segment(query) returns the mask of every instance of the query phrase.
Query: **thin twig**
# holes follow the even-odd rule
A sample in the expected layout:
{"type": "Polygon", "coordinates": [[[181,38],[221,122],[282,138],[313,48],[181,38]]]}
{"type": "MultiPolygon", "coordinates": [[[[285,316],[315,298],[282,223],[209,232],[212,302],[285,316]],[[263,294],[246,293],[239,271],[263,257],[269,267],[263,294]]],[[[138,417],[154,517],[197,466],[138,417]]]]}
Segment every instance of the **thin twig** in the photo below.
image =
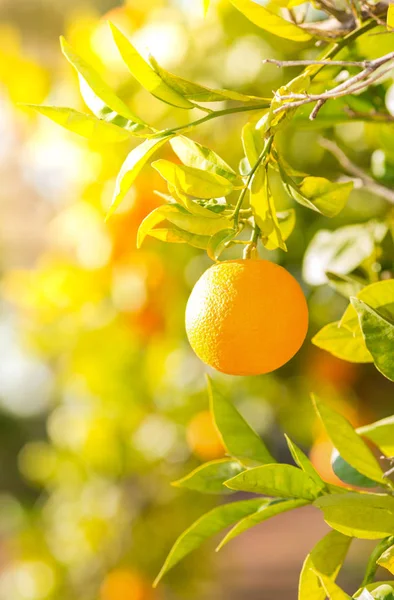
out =
{"type": "Polygon", "coordinates": [[[321,137],[318,143],[335,157],[346,172],[360,179],[367,188],[377,195],[383,198],[392,204],[394,204],[394,191],[377,182],[363,170],[351,161],[338,145],[334,142],[321,137]]]}
{"type": "Polygon", "coordinates": [[[293,93],[276,96],[278,100],[288,100],[290,101],[278,107],[274,112],[276,114],[289,109],[293,109],[308,103],[324,100],[334,99],[360,91],[379,79],[388,72],[391,71],[392,66],[382,71],[378,69],[385,64],[394,60],[394,51],[382,57],[368,62],[367,67],[355,75],[332,89],[320,94],[310,94],[306,93],[300,94],[293,93]],[[374,74],[375,70],[379,72],[374,74]]]}
{"type": "Polygon", "coordinates": [[[273,64],[280,68],[284,67],[307,66],[319,65],[330,66],[342,66],[344,67],[351,66],[363,68],[367,68],[372,61],[368,60],[361,61],[321,60],[279,60],[267,58],[263,60],[263,64],[268,63],[273,64]]]}
{"type": "Polygon", "coordinates": [[[315,120],[318,114],[318,113],[327,100],[321,99],[316,102],[315,106],[312,111],[309,117],[310,120],[315,120]]]}
{"type": "Polygon", "coordinates": [[[370,119],[375,121],[384,122],[394,122],[394,115],[387,113],[383,113],[376,111],[366,112],[356,111],[349,107],[344,107],[344,111],[350,116],[355,118],[366,119],[370,119]]]}

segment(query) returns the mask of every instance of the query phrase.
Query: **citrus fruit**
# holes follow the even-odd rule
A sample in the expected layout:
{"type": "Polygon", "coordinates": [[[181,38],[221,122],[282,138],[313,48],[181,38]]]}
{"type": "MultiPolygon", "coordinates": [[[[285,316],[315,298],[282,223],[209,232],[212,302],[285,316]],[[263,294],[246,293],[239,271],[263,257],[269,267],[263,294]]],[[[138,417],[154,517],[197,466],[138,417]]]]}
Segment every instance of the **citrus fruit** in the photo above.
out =
{"type": "Polygon", "coordinates": [[[197,282],[192,291],[186,309],[186,329],[189,341],[194,351],[202,361],[221,372],[234,375],[256,375],[271,372],[288,362],[300,348],[306,336],[308,324],[308,313],[307,304],[300,286],[293,276],[282,267],[268,261],[251,259],[224,261],[216,264],[207,270],[197,282]]]}
{"type": "Polygon", "coordinates": [[[226,453],[219,435],[214,425],[210,412],[208,410],[199,412],[188,424],[186,428],[186,437],[189,448],[194,454],[203,460],[211,460],[221,458],[226,453]]]}

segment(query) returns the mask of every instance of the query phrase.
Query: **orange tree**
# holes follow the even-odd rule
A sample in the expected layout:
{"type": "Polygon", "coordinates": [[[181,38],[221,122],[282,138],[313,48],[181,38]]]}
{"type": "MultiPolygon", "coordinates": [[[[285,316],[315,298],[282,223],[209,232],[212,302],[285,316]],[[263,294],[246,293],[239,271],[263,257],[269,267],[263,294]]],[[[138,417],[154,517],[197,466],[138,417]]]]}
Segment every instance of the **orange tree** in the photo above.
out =
{"type": "MultiPolygon", "coordinates": [[[[290,200],[329,219],[337,216],[346,205],[355,180],[391,205],[394,201],[389,172],[376,170],[373,178],[333,141],[332,128],[343,126],[349,121],[372,124],[374,134],[389,156],[391,150],[392,105],[385,99],[394,59],[392,32],[394,13],[386,3],[352,2],[344,6],[325,1],[314,3],[310,10],[296,2],[272,2],[269,7],[251,0],[230,0],[236,9],[261,29],[299,45],[301,57],[296,60],[266,60],[284,69],[296,69],[296,75],[267,98],[200,85],[166,71],[152,56],[147,63],[123,33],[110,22],[112,36],[122,58],[134,78],[155,97],[189,115],[195,109],[207,114],[159,131],[135,113],[64,39],[60,42],[65,56],[78,73],[82,95],[91,115],[65,107],[35,106],[36,110],[70,130],[99,142],[125,142],[133,137],[144,139],[130,151],[120,170],[107,219],[114,214],[140,172],[158,150],[169,144],[178,159],[161,158],[151,164],[167,184],[168,193],[158,192],[163,202],[141,222],[136,240],[139,247],[148,235],[163,241],[203,248],[217,264],[204,274],[192,293],[187,312],[187,331],[194,350],[207,363],[226,374],[260,374],[274,370],[289,360],[301,346],[307,330],[307,309],[299,285],[286,271],[260,259],[259,254],[287,250],[287,240],[297,233],[295,209],[278,210],[276,197],[279,186],[290,200]],[[334,157],[340,169],[334,182],[317,174],[305,174],[287,161],[286,141],[292,130],[310,125],[326,132],[319,145],[334,157]],[[250,115],[240,134],[244,154],[237,169],[227,164],[215,151],[192,139],[193,131],[200,125],[235,113],[250,115]],[[243,259],[219,261],[229,252],[243,247],[243,259]],[[220,101],[224,107],[216,109],[206,105],[220,101]]],[[[345,488],[324,481],[299,447],[286,438],[296,466],[277,463],[265,444],[215,386],[209,385],[212,415],[227,457],[208,462],[176,484],[200,492],[252,492],[256,498],[225,504],[202,516],[177,540],[166,561],[158,579],[209,536],[233,525],[219,547],[245,530],[277,514],[309,504],[316,506],[333,530],[310,552],[301,571],[299,598],[350,598],[334,581],[353,538],[379,539],[354,598],[393,598],[394,590],[390,582],[373,582],[378,563],[393,574],[394,508],[392,469],[394,422],[392,416],[355,430],[346,419],[316,396],[312,396],[315,410],[335,450],[332,459],[333,469],[345,488]]],[[[342,317],[317,332],[312,343],[346,362],[373,363],[385,378],[394,381],[394,307],[392,217],[387,210],[381,219],[316,233],[304,257],[304,278],[311,286],[327,283],[349,301],[342,317]]]]}

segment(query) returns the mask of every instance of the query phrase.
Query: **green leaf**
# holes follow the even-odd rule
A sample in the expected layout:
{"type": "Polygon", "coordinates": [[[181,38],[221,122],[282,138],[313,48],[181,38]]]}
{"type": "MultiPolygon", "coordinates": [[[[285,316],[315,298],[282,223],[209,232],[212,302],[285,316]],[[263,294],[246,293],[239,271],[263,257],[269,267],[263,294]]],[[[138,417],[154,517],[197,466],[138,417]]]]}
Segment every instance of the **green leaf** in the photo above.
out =
{"type": "MultiPolygon", "coordinates": [[[[370,595],[373,600],[394,600],[394,589],[393,584],[394,582],[391,582],[391,584],[383,584],[375,588],[371,594],[370,595]]],[[[362,598],[362,596],[359,597],[362,598]]]]}
{"type": "Polygon", "coordinates": [[[259,27],[273,34],[290,40],[301,42],[311,40],[311,35],[296,25],[271,12],[261,5],[256,3],[252,0],[230,0],[234,7],[240,11],[247,18],[253,23],[259,27]]]}
{"type": "Polygon", "coordinates": [[[177,165],[167,160],[161,159],[151,164],[167,182],[174,186],[177,191],[199,198],[208,199],[227,195],[233,191],[233,186],[231,182],[219,175],[195,168],[181,165],[177,165]]]}
{"type": "Polygon", "coordinates": [[[340,326],[340,322],[333,322],[323,327],[311,340],[313,344],[320,348],[329,352],[340,359],[358,363],[366,363],[373,362],[372,356],[367,349],[361,332],[351,332],[348,328],[340,326]]]}
{"type": "Polygon", "coordinates": [[[394,545],[393,545],[384,551],[377,561],[378,564],[386,569],[392,574],[394,575],[394,545]]]}
{"type": "Polygon", "coordinates": [[[226,480],[241,472],[243,469],[239,462],[231,459],[221,459],[206,463],[194,470],[185,477],[172,483],[175,486],[206,493],[216,494],[231,493],[231,491],[223,485],[226,480]]]}
{"type": "Polygon", "coordinates": [[[387,17],[387,25],[389,29],[393,29],[394,27],[394,6],[391,2],[388,6],[387,17]]]}
{"type": "Polygon", "coordinates": [[[368,425],[358,428],[357,433],[369,439],[378,446],[381,451],[387,456],[394,456],[394,415],[368,425]]]}
{"type": "Polygon", "coordinates": [[[131,151],[124,162],[117,177],[115,190],[110,208],[106,218],[107,219],[113,214],[123,199],[143,167],[149,160],[155,152],[169,140],[170,136],[167,135],[160,138],[154,138],[146,140],[131,151]]]}
{"type": "Polygon", "coordinates": [[[257,499],[247,500],[226,504],[215,508],[201,517],[195,522],[177,539],[170,552],[161,570],[154,583],[155,588],[166,573],[191,552],[197,548],[207,539],[251,513],[254,513],[258,508],[266,503],[265,499],[257,499]]]}
{"type": "Polygon", "coordinates": [[[380,243],[388,232],[387,225],[376,221],[371,221],[365,224],[342,227],[333,231],[327,230],[319,230],[310,243],[304,257],[303,268],[303,277],[310,285],[320,285],[326,283],[330,280],[328,272],[335,273],[336,277],[347,275],[357,268],[362,262],[372,256],[376,249],[376,245],[380,243]]]}
{"type": "MultiPolygon", "coordinates": [[[[264,165],[260,165],[253,177],[250,183],[250,205],[252,209],[255,220],[261,231],[262,240],[265,246],[270,246],[271,249],[281,248],[286,251],[287,249],[283,239],[276,212],[271,192],[269,186],[267,170],[264,165]]],[[[256,130],[253,124],[249,122],[244,127],[242,133],[242,141],[246,157],[250,166],[256,164],[263,149],[264,143],[260,133],[256,130]]]]}
{"type": "Polygon", "coordinates": [[[208,11],[210,3],[210,0],[203,0],[203,3],[204,15],[206,15],[208,11]]]}
{"type": "Polygon", "coordinates": [[[323,488],[325,485],[325,483],[315,469],[313,465],[309,459],[306,455],[295,443],[291,441],[289,437],[285,434],[286,441],[292,456],[296,464],[308,475],[314,480],[316,484],[319,488],[323,488]]]}
{"type": "MultiPolygon", "coordinates": [[[[365,589],[366,590],[370,592],[373,592],[383,585],[387,585],[392,586],[394,582],[392,581],[377,581],[379,582],[374,582],[365,586],[365,587],[361,588],[354,594],[353,598],[356,598],[360,600],[369,600],[369,598],[361,596],[365,589]]],[[[389,598],[388,600],[393,600],[389,598]]]]}
{"type": "Polygon", "coordinates": [[[363,539],[378,539],[394,534],[394,498],[386,495],[350,492],[345,494],[332,494],[319,497],[313,504],[323,511],[325,521],[333,528],[341,532],[346,535],[363,539]]]}
{"type": "Polygon", "coordinates": [[[320,540],[308,555],[305,560],[300,574],[298,596],[298,600],[325,600],[326,596],[316,572],[321,573],[334,582],[346,557],[351,542],[351,538],[336,531],[330,531],[327,535],[320,540]]]}
{"type": "Polygon", "coordinates": [[[324,487],[324,481],[319,486],[314,479],[301,470],[290,465],[282,464],[269,464],[250,469],[225,482],[230,489],[262,494],[275,497],[290,498],[295,498],[313,501],[317,497],[324,487]]]}
{"type": "Polygon", "coordinates": [[[261,237],[264,245],[269,244],[273,249],[280,248],[287,252],[287,248],[282,236],[273,200],[268,181],[268,177],[265,166],[260,165],[254,175],[250,185],[250,205],[252,209],[255,220],[261,232],[261,237]]]}
{"type": "Polygon", "coordinates": [[[243,418],[231,402],[227,401],[217,388],[210,378],[208,378],[208,390],[211,410],[215,424],[218,430],[228,454],[238,459],[244,464],[262,463],[264,464],[276,462],[266,447],[264,443],[258,435],[243,418]]]}
{"type": "MultiPolygon", "coordinates": [[[[218,219],[219,215],[216,213],[204,207],[191,196],[189,196],[176,189],[171,183],[168,183],[168,187],[170,192],[171,192],[172,196],[167,196],[160,193],[158,195],[164,198],[172,203],[176,202],[178,204],[184,207],[187,211],[193,215],[213,219],[218,219]]],[[[228,221],[227,224],[228,227],[228,221]]]]}
{"type": "Polygon", "coordinates": [[[121,142],[130,138],[131,132],[106,121],[99,119],[95,116],[79,112],[71,108],[64,107],[44,106],[27,104],[26,106],[35,110],[71,132],[76,133],[94,142],[109,143],[121,142]]]}
{"type": "Polygon", "coordinates": [[[353,276],[347,275],[340,275],[329,271],[325,274],[327,278],[329,286],[334,289],[340,294],[346,298],[348,298],[357,294],[362,290],[365,285],[363,281],[353,276]]]}
{"type": "Polygon", "coordinates": [[[148,232],[148,235],[162,241],[169,243],[186,243],[194,247],[202,249],[206,249],[208,245],[210,238],[209,236],[203,236],[191,233],[175,226],[170,228],[156,228],[148,232]]]}
{"type": "Polygon", "coordinates": [[[321,401],[316,395],[312,395],[313,404],[318,415],[323,424],[327,434],[342,457],[353,467],[368,478],[380,483],[384,483],[383,473],[379,464],[368,447],[346,418],[321,401]]]}
{"type": "Polygon", "coordinates": [[[127,38],[123,34],[114,24],[109,23],[112,35],[116,45],[126,65],[130,72],[141,85],[154,96],[166,103],[179,108],[188,109],[194,108],[194,105],[175,90],[168,86],[161,78],[142,57],[127,38]]]}
{"type": "Polygon", "coordinates": [[[218,232],[211,237],[208,244],[207,249],[208,256],[213,260],[216,261],[219,257],[225,248],[226,243],[230,241],[237,235],[237,231],[233,229],[224,229],[218,232]]]}
{"type": "Polygon", "coordinates": [[[316,571],[316,575],[320,581],[325,593],[330,600],[351,600],[351,597],[346,593],[329,577],[321,573],[317,572],[316,571]]]}
{"type": "MultiPolygon", "coordinates": [[[[222,217],[218,217],[214,219],[193,215],[184,210],[181,206],[173,204],[161,206],[153,210],[142,222],[138,230],[137,237],[137,248],[139,248],[147,235],[155,235],[153,228],[162,221],[166,220],[185,232],[185,236],[189,233],[204,237],[204,240],[199,240],[204,245],[204,249],[208,245],[210,237],[215,233],[228,226],[228,221],[222,217]]],[[[184,240],[190,242],[191,238],[184,240]]],[[[181,235],[178,230],[178,236],[181,235]]],[[[195,243],[198,240],[194,239],[195,243]]]]}
{"type": "Polygon", "coordinates": [[[355,486],[370,488],[376,487],[376,482],[365,476],[351,466],[348,462],[344,460],[334,447],[331,457],[331,461],[332,469],[339,479],[345,483],[350,485],[355,486]]]}
{"type": "Polygon", "coordinates": [[[221,176],[231,181],[238,177],[235,172],[226,162],[211,149],[207,148],[185,136],[178,135],[171,140],[171,145],[175,153],[184,165],[204,170],[221,176]]]}
{"type": "Polygon", "coordinates": [[[270,500],[268,504],[262,506],[254,513],[244,518],[235,525],[223,539],[216,549],[218,551],[231,540],[247,530],[279,514],[307,505],[309,501],[301,499],[292,499],[288,500],[280,499],[270,500]]]}
{"type": "Polygon", "coordinates": [[[308,176],[304,177],[296,176],[290,177],[281,167],[281,174],[284,186],[289,195],[298,203],[327,217],[333,217],[339,214],[344,207],[353,188],[353,182],[338,183],[332,182],[322,177],[318,177],[308,176]]]}
{"type": "MultiPolygon", "coordinates": [[[[285,242],[289,237],[293,231],[296,223],[296,214],[294,209],[289,209],[289,210],[276,213],[276,218],[279,228],[281,235],[281,239],[285,242]]],[[[276,249],[275,242],[269,238],[264,241],[264,245],[268,250],[272,250],[276,249]]]]}
{"type": "Polygon", "coordinates": [[[360,325],[365,341],[366,345],[374,360],[375,365],[380,372],[386,377],[394,382],[394,322],[385,318],[379,312],[357,298],[352,296],[351,301],[352,306],[356,309],[359,319],[360,325]]]}
{"type": "Polygon", "coordinates": [[[265,104],[268,109],[272,100],[243,94],[225,89],[221,90],[212,89],[190,81],[169,72],[158,64],[154,57],[150,56],[148,60],[155,71],[165,83],[175,90],[184,97],[197,102],[213,102],[222,101],[226,99],[246,103],[258,103],[260,107],[265,104]]]}
{"type": "Polygon", "coordinates": [[[137,124],[141,127],[147,127],[146,123],[134,114],[128,107],[112,90],[102,79],[100,75],[83,59],[76,53],[63,37],[60,38],[62,51],[66,58],[78,73],[80,83],[81,93],[86,104],[95,115],[107,121],[117,122],[115,124],[130,129],[133,125],[137,124]],[[126,121],[119,120],[119,115],[125,119],[126,121]]]}
{"type": "MultiPolygon", "coordinates": [[[[394,279],[390,279],[371,284],[365,287],[357,294],[357,298],[367,304],[372,308],[377,310],[383,317],[390,321],[394,321],[394,279]]],[[[361,333],[361,329],[357,312],[353,306],[349,304],[341,320],[341,325],[352,331],[361,333]]]]}

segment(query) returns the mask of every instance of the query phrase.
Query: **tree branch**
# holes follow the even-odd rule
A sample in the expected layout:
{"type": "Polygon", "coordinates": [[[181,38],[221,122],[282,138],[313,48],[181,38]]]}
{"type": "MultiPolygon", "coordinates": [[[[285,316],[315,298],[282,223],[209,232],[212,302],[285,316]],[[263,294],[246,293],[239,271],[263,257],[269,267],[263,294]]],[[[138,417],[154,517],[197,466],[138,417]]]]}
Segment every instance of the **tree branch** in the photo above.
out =
{"type": "MultiPolygon", "coordinates": [[[[290,100],[274,110],[275,114],[313,102],[319,102],[319,107],[311,113],[310,118],[313,120],[316,116],[318,111],[325,101],[330,99],[334,99],[360,91],[379,79],[393,68],[391,64],[389,68],[378,71],[384,64],[391,63],[394,59],[394,52],[391,52],[379,58],[371,61],[365,61],[366,66],[358,73],[332,89],[319,94],[298,93],[300,94],[293,93],[277,96],[278,100],[290,100]]],[[[320,62],[315,63],[320,65],[320,62]]]]}
{"type": "Polygon", "coordinates": [[[378,183],[369,175],[359,167],[353,163],[336,143],[324,138],[320,138],[319,143],[320,145],[334,156],[346,172],[360,179],[367,188],[374,193],[388,201],[389,203],[394,204],[394,191],[378,183]]]}

